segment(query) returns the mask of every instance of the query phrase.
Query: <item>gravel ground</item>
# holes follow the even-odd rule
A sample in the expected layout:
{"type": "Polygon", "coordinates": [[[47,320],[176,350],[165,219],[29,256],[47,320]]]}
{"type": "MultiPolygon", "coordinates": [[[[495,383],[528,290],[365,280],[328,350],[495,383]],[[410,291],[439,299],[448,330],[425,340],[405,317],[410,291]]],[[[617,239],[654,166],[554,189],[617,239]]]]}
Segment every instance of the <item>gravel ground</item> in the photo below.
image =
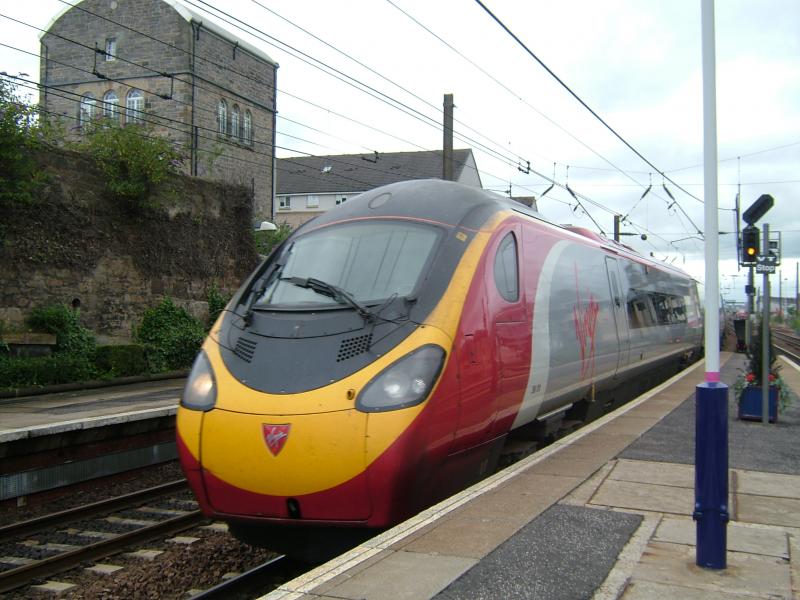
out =
{"type": "MultiPolygon", "coordinates": [[[[189,590],[206,589],[221,582],[223,575],[233,572],[243,572],[260,564],[274,556],[274,552],[244,545],[225,532],[210,532],[206,530],[193,530],[179,535],[198,537],[199,541],[188,546],[167,542],[153,542],[146,548],[165,551],[151,561],[130,558],[120,555],[109,557],[103,560],[102,564],[112,564],[124,568],[110,575],[99,575],[83,570],[74,570],[52,578],[57,581],[74,583],[80,586],[58,597],[69,600],[152,599],[185,599],[189,590]]],[[[30,589],[21,589],[6,596],[10,600],[51,597],[45,594],[38,594],[30,589]]]]}
{"type": "Polygon", "coordinates": [[[121,495],[183,478],[178,461],[172,461],[158,466],[139,470],[123,475],[95,480],[64,490],[58,490],[31,497],[26,505],[18,507],[10,502],[0,506],[0,526],[37,517],[42,515],[88,504],[111,497],[121,495]]]}

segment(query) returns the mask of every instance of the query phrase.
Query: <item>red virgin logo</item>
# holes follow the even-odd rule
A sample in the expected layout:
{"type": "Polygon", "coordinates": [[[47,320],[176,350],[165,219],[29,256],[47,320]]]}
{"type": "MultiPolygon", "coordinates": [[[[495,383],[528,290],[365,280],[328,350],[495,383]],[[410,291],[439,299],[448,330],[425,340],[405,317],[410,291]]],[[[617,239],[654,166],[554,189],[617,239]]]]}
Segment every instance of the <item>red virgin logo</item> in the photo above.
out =
{"type": "Polygon", "coordinates": [[[290,424],[282,424],[278,425],[270,424],[262,424],[262,433],[269,451],[275,456],[279,454],[283,448],[288,438],[290,428],[290,424]]]}

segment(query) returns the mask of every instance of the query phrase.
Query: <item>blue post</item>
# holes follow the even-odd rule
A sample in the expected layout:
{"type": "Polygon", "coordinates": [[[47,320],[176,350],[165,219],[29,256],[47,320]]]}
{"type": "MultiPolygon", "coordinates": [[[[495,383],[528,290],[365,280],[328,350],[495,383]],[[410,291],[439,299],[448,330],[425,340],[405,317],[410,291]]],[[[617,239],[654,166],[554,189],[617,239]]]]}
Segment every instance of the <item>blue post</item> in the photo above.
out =
{"type": "Polygon", "coordinates": [[[729,519],[728,503],[728,386],[717,381],[706,381],[696,387],[695,484],[695,508],[693,517],[696,522],[696,565],[712,569],[726,569],[727,524],[729,519]]]}

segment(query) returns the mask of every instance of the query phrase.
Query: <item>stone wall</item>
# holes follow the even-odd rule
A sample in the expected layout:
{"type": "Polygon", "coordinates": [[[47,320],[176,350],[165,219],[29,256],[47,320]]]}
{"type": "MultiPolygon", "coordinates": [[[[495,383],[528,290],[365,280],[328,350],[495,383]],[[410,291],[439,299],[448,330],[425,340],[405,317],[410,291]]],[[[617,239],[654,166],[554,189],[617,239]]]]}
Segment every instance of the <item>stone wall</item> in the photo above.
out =
{"type": "Polygon", "coordinates": [[[207,290],[214,284],[227,296],[233,292],[258,262],[252,235],[252,198],[246,189],[179,175],[162,185],[154,199],[162,208],[136,211],[107,195],[101,178],[86,157],[71,152],[50,150],[39,157],[48,181],[32,204],[0,206],[0,317],[7,329],[24,328],[24,321],[33,307],[80,302],[81,322],[96,333],[101,341],[129,341],[144,311],[169,296],[199,318],[205,318],[207,290]]]}

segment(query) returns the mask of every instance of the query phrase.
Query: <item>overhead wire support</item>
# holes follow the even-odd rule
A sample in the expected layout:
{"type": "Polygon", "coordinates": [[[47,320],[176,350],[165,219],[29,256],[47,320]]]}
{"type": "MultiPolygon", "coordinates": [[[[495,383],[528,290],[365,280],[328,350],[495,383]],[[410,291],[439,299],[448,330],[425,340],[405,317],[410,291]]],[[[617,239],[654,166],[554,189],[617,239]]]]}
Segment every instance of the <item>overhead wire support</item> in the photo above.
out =
{"type": "MultiPolygon", "coordinates": [[[[626,140],[597,113],[589,106],[562,80],[532,51],[480,0],[474,1],[544,69],[587,110],[616,137],[627,147],[642,160],[657,172],[664,173],[659,169],[644,156],[626,140]]],[[[704,202],[702,200],[683,188],[671,179],[666,178],[675,186],[689,196],[700,202],[704,202]]]]}

